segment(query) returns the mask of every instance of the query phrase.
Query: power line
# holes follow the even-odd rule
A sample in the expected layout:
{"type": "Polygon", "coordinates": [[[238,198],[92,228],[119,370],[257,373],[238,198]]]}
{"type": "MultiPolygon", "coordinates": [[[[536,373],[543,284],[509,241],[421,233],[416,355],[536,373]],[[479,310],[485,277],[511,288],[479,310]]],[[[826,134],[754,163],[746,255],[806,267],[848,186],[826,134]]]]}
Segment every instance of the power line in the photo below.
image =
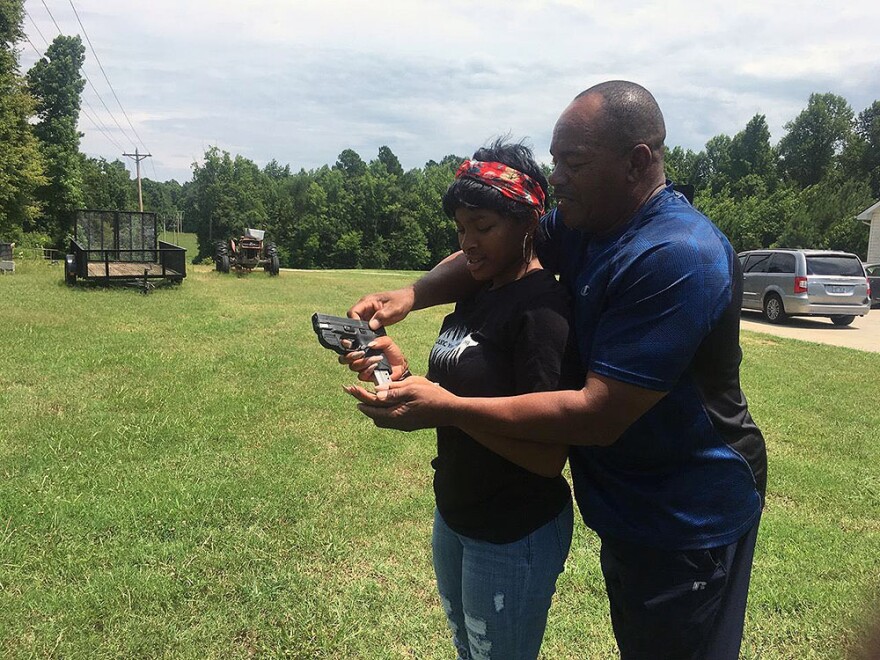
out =
{"type": "Polygon", "coordinates": [[[42,3],[59,33],[59,34],[63,34],[62,30],[61,29],[48,7],[45,1],[46,0],[41,0],[42,3]]]}
{"type": "MultiPolygon", "coordinates": [[[[117,95],[114,88],[111,83],[107,74],[81,20],[74,4],[73,0],[69,0],[71,7],[99,67],[122,113],[135,136],[142,147],[149,152],[149,150],[142,139],[141,139],[117,95]]],[[[158,179],[153,161],[149,161],[154,174],[154,178],[158,179]]]]}
{"type": "MultiPolygon", "coordinates": [[[[69,0],[71,6],[82,31],[100,69],[118,105],[137,140],[144,149],[149,152],[148,148],[140,137],[119,99],[104,69],[74,5],[72,0],[69,0]]],[[[125,139],[134,144],[136,140],[132,140],[116,118],[91,80],[83,67],[80,67],[80,71],[118,129],[125,139]]],[[[45,0],[41,0],[42,3],[59,34],[64,34],[45,0]]],[[[49,43],[42,34],[34,21],[28,13],[29,18],[48,47],[49,43]]],[[[122,147],[109,136],[109,132],[105,132],[109,139],[122,152],[122,147]]],[[[159,179],[152,161],[150,162],[156,180],[159,179]]],[[[96,117],[99,115],[92,109],[96,117]]],[[[83,100],[88,106],[87,101],[83,100]]],[[[96,128],[100,128],[95,124],[96,128]]]]}
{"type": "MultiPolygon", "coordinates": [[[[96,129],[100,131],[118,150],[122,151],[123,149],[112,137],[104,125],[100,121],[95,119],[92,115],[93,114],[97,117],[97,114],[85,98],[81,98],[82,102],[85,103],[89,110],[91,110],[91,114],[84,108],[80,108],[80,109],[84,115],[96,129]]],[[[36,54],[39,60],[45,57],[33,43],[25,33],[24,37],[36,54]]]]}
{"type": "Polygon", "coordinates": [[[33,50],[34,50],[38,57],[38,59],[42,59],[44,56],[36,47],[30,39],[25,33],[24,36],[26,40],[31,46],[33,50]]]}
{"type": "MultiPolygon", "coordinates": [[[[80,109],[87,120],[112,143],[117,150],[123,151],[123,147],[114,139],[105,124],[98,119],[98,114],[85,97],[81,97],[81,101],[86,107],[80,109]]],[[[43,34],[34,20],[25,8],[26,15],[48,48],[49,42],[43,34]]],[[[40,60],[46,58],[45,53],[41,53],[26,34],[24,36],[40,60]]],[[[81,73],[86,74],[81,69],[81,73]]]]}
{"type": "Polygon", "coordinates": [[[123,151],[123,147],[119,145],[100,121],[92,118],[92,114],[97,119],[97,114],[86,99],[82,98],[83,102],[91,112],[91,115],[86,110],[85,108],[80,108],[98,130],[102,132],[107,138],[119,151],[123,151]]]}
{"type": "MultiPolygon", "coordinates": [[[[118,121],[116,117],[104,100],[102,96],[91,80],[83,67],[80,67],[80,71],[110,117],[125,139],[135,145],[136,141],[131,139],[125,130],[118,121]]],[[[53,14],[46,4],[45,0],[40,0],[49,15],[59,34],[62,35],[63,33],[53,14]]],[[[50,43],[46,40],[47,48],[50,43]]]]}
{"type": "Polygon", "coordinates": [[[33,26],[45,44],[46,43],[48,46],[48,42],[36,23],[27,10],[27,9],[23,7],[25,13],[33,26]]]}
{"type": "Polygon", "coordinates": [[[148,151],[149,151],[143,141],[138,134],[122,105],[112,85],[96,52],[74,5],[73,0],[68,0],[74,12],[76,19],[80,26],[99,67],[119,107],[141,146],[148,151]]]}

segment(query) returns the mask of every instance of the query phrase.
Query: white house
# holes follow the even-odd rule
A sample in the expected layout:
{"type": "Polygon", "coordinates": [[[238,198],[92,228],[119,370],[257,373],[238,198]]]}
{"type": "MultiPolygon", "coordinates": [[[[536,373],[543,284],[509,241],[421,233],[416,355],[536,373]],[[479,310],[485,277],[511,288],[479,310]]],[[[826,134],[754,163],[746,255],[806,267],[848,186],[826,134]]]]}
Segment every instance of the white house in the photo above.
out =
{"type": "Polygon", "coordinates": [[[880,202],[879,201],[855,217],[857,219],[870,226],[867,253],[867,263],[874,263],[880,262],[880,202]]]}

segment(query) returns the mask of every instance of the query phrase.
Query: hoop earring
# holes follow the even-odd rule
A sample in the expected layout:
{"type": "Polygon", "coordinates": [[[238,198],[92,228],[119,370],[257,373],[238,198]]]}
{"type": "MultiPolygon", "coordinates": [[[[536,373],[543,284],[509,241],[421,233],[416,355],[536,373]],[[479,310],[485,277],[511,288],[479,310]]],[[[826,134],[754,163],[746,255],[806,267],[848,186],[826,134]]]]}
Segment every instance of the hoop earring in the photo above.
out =
{"type": "Polygon", "coordinates": [[[523,260],[526,265],[530,264],[535,257],[533,236],[529,233],[525,233],[522,246],[522,252],[523,260]]]}

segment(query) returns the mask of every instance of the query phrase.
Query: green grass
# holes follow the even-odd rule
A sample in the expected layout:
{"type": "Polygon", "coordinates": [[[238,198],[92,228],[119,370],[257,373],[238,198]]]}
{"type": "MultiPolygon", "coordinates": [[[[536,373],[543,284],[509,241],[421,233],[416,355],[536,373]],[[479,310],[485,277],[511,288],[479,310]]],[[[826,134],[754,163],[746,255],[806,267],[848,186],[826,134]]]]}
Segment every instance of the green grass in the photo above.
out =
{"type": "MultiPolygon", "coordinates": [[[[241,278],[191,266],[185,283],[143,295],[133,289],[66,288],[60,267],[24,260],[15,274],[0,277],[0,611],[0,657],[131,658],[448,658],[452,650],[435,594],[430,558],[432,432],[403,434],[375,429],[340,388],[352,379],[315,340],[309,321],[313,311],[340,314],[363,293],[409,282],[414,273],[283,272],[275,279],[260,271],[241,278]]],[[[880,378],[880,355],[745,334],[743,382],[755,418],[766,433],[770,455],[770,492],[758,544],[743,658],[843,658],[853,649],[880,581],[880,421],[875,390],[880,378]]],[[[580,525],[550,618],[543,658],[615,658],[594,535],[580,525]]],[[[424,359],[446,309],[417,312],[393,333],[421,373],[424,359]]]]}
{"type": "Polygon", "coordinates": [[[187,253],[187,263],[192,262],[192,260],[198,253],[198,243],[196,234],[183,232],[179,233],[169,231],[161,234],[159,240],[171,243],[177,245],[186,249],[187,253]]]}

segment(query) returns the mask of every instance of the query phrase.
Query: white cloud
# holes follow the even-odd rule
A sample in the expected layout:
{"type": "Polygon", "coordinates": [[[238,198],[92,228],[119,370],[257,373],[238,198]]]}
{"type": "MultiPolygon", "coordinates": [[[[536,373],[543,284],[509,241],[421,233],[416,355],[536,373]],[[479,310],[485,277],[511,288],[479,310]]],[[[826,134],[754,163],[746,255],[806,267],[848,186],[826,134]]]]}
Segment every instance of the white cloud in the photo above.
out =
{"type": "MultiPolygon", "coordinates": [[[[610,9],[605,2],[573,0],[523,0],[506,4],[418,0],[256,0],[247,3],[225,0],[114,0],[74,0],[81,18],[122,103],[153,158],[146,175],[188,180],[191,163],[211,144],[263,163],[274,158],[295,168],[333,163],[341,150],[354,147],[366,160],[374,157],[380,145],[388,145],[408,168],[451,153],[465,154],[499,133],[530,137],[538,154],[544,157],[555,117],[578,91],[607,78],[637,80],[655,93],[666,115],[670,143],[699,150],[712,135],[737,133],[755,113],[766,114],[774,140],[782,136],[783,125],[804,108],[810,93],[831,91],[846,97],[857,113],[872,102],[880,88],[876,51],[876,25],[880,24],[880,3],[858,0],[832,10],[826,2],[681,0],[653,3],[625,0],[610,9]]],[[[120,131],[89,86],[84,95],[118,144],[129,150],[134,139],[89,50],[85,70],[124,131],[120,131]]],[[[84,151],[109,158],[119,157],[117,147],[84,119],[84,151]]],[[[66,34],[80,31],[67,0],[45,0],[66,34]]],[[[28,0],[27,9],[47,39],[57,34],[41,2],[28,0]]],[[[30,22],[24,24],[35,46],[44,47],[30,22]]],[[[35,59],[25,43],[23,70],[35,59]]]]}

